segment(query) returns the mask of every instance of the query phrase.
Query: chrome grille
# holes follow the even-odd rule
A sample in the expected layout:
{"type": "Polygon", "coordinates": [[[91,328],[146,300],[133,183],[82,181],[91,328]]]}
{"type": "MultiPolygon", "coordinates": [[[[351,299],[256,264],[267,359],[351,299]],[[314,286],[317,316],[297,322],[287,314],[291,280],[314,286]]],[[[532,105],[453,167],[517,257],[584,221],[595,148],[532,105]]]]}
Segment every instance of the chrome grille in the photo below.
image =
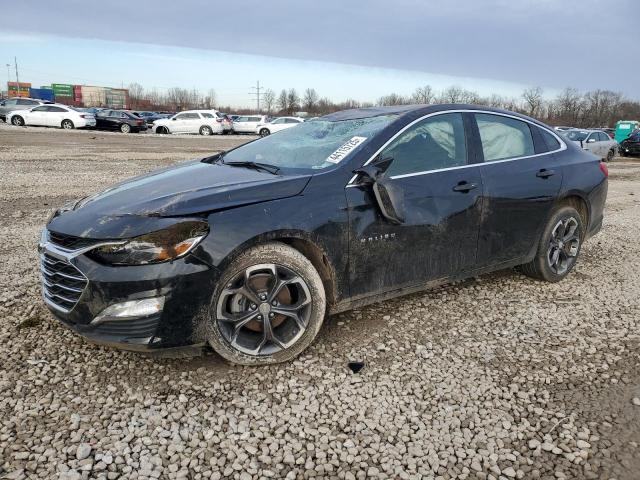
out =
{"type": "Polygon", "coordinates": [[[52,231],[48,231],[48,238],[50,242],[65,249],[75,250],[88,247],[98,242],[97,240],[83,238],[59,233],[52,231]]]}
{"type": "Polygon", "coordinates": [[[85,276],[75,267],[65,260],[53,256],[45,252],[41,254],[41,260],[40,264],[43,286],[43,294],[47,302],[54,307],[64,312],[69,312],[74,308],[78,301],[88,282],[85,276]]]}

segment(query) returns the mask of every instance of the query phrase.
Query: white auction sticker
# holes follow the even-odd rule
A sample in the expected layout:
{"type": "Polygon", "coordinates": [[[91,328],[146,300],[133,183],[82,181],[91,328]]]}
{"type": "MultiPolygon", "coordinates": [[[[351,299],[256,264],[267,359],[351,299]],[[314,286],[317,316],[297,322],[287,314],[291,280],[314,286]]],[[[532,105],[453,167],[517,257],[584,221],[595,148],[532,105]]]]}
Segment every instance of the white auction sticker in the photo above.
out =
{"type": "Polygon", "coordinates": [[[347,155],[365,141],[367,140],[367,137],[354,136],[330,155],[327,157],[326,161],[332,163],[338,163],[344,159],[347,155]]]}

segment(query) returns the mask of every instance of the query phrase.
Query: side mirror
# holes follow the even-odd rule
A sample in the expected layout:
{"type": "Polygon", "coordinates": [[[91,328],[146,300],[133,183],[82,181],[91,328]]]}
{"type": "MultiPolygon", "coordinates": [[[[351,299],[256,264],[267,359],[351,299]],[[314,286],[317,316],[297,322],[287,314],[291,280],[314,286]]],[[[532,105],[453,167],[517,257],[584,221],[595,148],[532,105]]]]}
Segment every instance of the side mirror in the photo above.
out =
{"type": "Polygon", "coordinates": [[[394,224],[401,224],[405,222],[404,211],[404,191],[396,185],[387,177],[383,175],[393,161],[392,157],[387,158],[375,161],[354,171],[361,178],[360,185],[371,186],[377,204],[383,216],[390,222],[394,224]]]}
{"type": "Polygon", "coordinates": [[[172,121],[176,121],[176,118],[174,117],[171,118],[172,121]]]}

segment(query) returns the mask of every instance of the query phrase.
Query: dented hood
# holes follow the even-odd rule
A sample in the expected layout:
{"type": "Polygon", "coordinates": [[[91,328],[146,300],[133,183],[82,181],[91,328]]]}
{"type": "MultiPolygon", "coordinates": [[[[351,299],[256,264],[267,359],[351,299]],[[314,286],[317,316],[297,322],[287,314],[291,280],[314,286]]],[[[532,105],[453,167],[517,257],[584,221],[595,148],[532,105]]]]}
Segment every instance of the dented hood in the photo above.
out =
{"type": "Polygon", "coordinates": [[[227,166],[222,164],[194,161],[153,172],[118,184],[98,194],[78,202],[75,206],[52,219],[48,226],[50,230],[71,235],[98,238],[114,238],[145,233],[147,221],[133,222],[131,217],[154,219],[154,226],[172,223],[171,217],[182,217],[293,196],[302,192],[311,176],[281,176],[249,168],[227,166]]]}

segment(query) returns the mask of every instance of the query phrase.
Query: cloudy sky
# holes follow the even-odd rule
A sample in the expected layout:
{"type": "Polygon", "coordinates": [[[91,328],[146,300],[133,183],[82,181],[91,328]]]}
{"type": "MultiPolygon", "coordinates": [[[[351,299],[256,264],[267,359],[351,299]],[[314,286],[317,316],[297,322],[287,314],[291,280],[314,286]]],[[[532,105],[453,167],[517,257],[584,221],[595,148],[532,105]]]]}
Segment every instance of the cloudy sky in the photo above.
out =
{"type": "MultiPolygon", "coordinates": [[[[85,0],[30,1],[12,2],[11,8],[3,9],[0,31],[0,66],[11,63],[17,55],[21,80],[37,85],[53,83],[81,83],[114,86],[136,82],[161,89],[177,86],[217,91],[220,104],[247,105],[252,101],[248,93],[257,80],[271,89],[314,87],[322,95],[337,100],[349,98],[373,101],[387,92],[410,93],[417,87],[429,83],[438,90],[454,84],[486,94],[518,95],[527,86],[542,86],[548,96],[569,85],[580,89],[607,88],[638,99],[640,65],[629,61],[630,51],[636,56],[640,42],[637,0],[469,0],[443,1],[415,0],[274,0],[262,1],[158,0],[136,4],[126,1],[93,2],[85,0]]],[[[6,65],[0,72],[0,78],[7,77],[6,65]]]]}

